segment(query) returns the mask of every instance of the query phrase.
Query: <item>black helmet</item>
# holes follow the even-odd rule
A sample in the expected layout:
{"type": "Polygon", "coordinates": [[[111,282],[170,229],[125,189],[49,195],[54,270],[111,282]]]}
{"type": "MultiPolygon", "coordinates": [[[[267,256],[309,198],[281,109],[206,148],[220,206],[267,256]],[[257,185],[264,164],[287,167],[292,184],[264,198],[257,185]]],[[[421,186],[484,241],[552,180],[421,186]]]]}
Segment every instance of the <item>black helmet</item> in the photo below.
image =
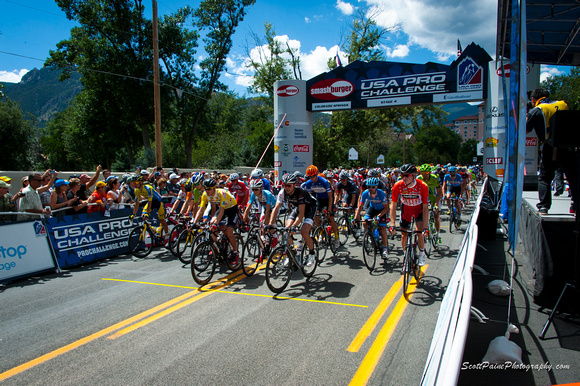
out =
{"type": "Polygon", "coordinates": [[[216,179],[211,178],[203,181],[203,184],[204,188],[208,189],[209,188],[214,188],[217,184],[215,180],[216,179]]]}
{"type": "Polygon", "coordinates": [[[405,173],[403,174],[410,173],[416,173],[417,171],[416,167],[412,164],[404,164],[400,169],[401,173],[405,173]]]}

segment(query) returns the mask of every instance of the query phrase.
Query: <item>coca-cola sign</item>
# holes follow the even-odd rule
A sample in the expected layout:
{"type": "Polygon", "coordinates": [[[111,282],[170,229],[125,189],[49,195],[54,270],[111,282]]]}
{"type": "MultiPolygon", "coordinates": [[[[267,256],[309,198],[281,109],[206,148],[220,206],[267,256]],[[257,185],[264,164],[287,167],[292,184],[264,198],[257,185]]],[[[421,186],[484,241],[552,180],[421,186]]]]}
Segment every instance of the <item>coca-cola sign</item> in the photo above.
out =
{"type": "Polygon", "coordinates": [[[526,146],[537,146],[537,137],[526,137],[526,146]]]}
{"type": "Polygon", "coordinates": [[[296,152],[309,152],[309,145],[294,145],[293,147],[293,151],[296,152]]]}
{"type": "Polygon", "coordinates": [[[335,100],[343,98],[353,93],[355,89],[353,84],[346,80],[340,79],[326,79],[316,83],[310,88],[309,92],[311,96],[317,99],[324,100],[335,100]]]}
{"type": "Polygon", "coordinates": [[[288,97],[296,95],[299,93],[299,88],[293,85],[283,85],[285,86],[280,86],[276,91],[277,96],[284,97],[288,97]]]}

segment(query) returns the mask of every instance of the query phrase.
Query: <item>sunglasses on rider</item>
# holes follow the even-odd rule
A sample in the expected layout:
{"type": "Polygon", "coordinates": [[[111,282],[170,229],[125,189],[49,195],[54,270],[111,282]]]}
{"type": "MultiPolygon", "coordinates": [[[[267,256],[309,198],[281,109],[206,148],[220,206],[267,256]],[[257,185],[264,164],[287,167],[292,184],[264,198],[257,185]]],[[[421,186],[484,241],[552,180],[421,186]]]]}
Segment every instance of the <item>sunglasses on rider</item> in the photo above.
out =
{"type": "Polygon", "coordinates": [[[252,188],[252,191],[258,191],[261,189],[259,188],[252,188]]]}
{"type": "Polygon", "coordinates": [[[402,176],[403,178],[411,176],[411,174],[407,173],[403,174],[401,174],[401,178],[402,176]]]}
{"type": "Polygon", "coordinates": [[[284,187],[292,187],[295,185],[293,184],[283,184],[284,187]]]}

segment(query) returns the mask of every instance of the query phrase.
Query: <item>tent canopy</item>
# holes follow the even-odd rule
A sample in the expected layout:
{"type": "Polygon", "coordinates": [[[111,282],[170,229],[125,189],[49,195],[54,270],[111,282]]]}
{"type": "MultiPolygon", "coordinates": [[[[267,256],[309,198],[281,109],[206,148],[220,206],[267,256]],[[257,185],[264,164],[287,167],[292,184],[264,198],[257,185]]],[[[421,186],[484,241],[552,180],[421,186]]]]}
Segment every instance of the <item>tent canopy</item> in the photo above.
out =
{"type": "MultiPolygon", "coordinates": [[[[527,62],[554,65],[580,65],[580,0],[526,0],[527,56],[527,62]]],[[[512,13],[511,6],[512,0],[498,0],[498,6],[497,47],[496,51],[497,57],[510,58],[511,22],[512,13]]]]}

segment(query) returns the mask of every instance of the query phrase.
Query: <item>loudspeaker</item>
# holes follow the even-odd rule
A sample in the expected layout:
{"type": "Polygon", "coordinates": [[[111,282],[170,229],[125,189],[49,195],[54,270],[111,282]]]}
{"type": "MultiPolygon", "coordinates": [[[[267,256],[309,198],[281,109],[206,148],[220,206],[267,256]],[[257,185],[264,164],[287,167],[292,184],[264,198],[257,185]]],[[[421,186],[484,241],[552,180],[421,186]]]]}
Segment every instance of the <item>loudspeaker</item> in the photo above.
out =
{"type": "Polygon", "coordinates": [[[551,117],[550,122],[548,142],[555,148],[576,148],[580,147],[580,111],[563,110],[559,110],[551,117]]]}

